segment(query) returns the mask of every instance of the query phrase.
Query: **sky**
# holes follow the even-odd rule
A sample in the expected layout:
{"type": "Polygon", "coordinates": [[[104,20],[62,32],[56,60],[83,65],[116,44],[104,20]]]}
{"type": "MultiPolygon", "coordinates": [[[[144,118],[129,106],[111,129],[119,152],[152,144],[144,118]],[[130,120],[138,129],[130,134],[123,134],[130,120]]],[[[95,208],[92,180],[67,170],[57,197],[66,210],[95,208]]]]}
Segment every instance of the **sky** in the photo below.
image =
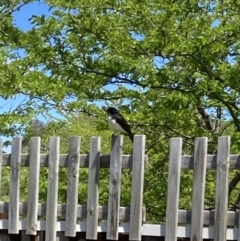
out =
{"type": "Polygon", "coordinates": [[[20,28],[25,31],[29,30],[31,28],[31,24],[29,20],[29,18],[33,15],[37,15],[41,16],[43,14],[48,16],[52,13],[49,11],[49,7],[45,4],[40,2],[32,2],[34,3],[30,3],[22,7],[20,11],[14,13],[14,23],[20,28]]]}
{"type": "MultiPolygon", "coordinates": [[[[29,30],[31,28],[31,24],[29,20],[29,18],[33,15],[37,15],[41,16],[42,14],[47,15],[47,16],[51,14],[47,5],[40,2],[34,2],[26,5],[22,7],[20,11],[14,13],[14,23],[20,28],[25,31],[29,30]]],[[[11,100],[5,100],[0,97],[1,108],[1,112],[0,113],[9,111],[10,108],[13,108],[17,106],[24,100],[25,96],[21,95],[18,95],[17,97],[11,100]]],[[[5,150],[3,151],[10,152],[11,150],[11,146],[8,147],[3,149],[5,150]]],[[[2,137],[4,141],[12,139],[10,138],[2,137]]]]}

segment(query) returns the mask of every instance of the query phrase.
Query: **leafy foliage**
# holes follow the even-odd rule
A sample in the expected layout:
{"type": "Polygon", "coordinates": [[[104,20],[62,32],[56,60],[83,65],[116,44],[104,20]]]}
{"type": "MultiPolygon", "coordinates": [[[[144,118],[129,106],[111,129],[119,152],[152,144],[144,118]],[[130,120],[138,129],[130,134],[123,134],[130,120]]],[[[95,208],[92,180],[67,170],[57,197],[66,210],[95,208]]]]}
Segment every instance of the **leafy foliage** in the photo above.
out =
{"type": "MultiPolygon", "coordinates": [[[[223,1],[170,1],[136,0],[124,1],[90,1],[83,0],[72,2],[60,0],[54,1],[50,0],[43,2],[51,8],[51,15],[32,16],[30,20],[32,27],[29,31],[23,31],[13,24],[13,12],[35,1],[23,1],[19,0],[3,5],[0,10],[1,26],[0,44],[4,48],[0,50],[0,67],[1,81],[0,96],[7,100],[16,98],[20,94],[25,97],[23,103],[11,110],[0,115],[1,130],[0,134],[5,135],[19,134],[27,126],[24,124],[40,113],[44,115],[51,115],[52,108],[67,118],[67,122],[48,123],[41,131],[41,136],[45,142],[51,133],[66,136],[79,134],[83,136],[98,135],[104,136],[104,114],[95,104],[99,101],[119,107],[133,127],[135,133],[143,133],[147,135],[147,151],[150,162],[146,176],[144,201],[151,221],[164,220],[166,197],[168,150],[168,139],[174,136],[184,137],[184,153],[193,153],[194,137],[206,135],[209,139],[209,153],[215,153],[217,137],[221,135],[232,135],[232,152],[239,152],[240,130],[239,111],[239,43],[240,29],[239,4],[231,0],[223,1]],[[91,128],[82,128],[80,132],[75,128],[77,119],[70,119],[73,112],[79,117],[80,113],[94,115],[99,120],[95,130],[91,123],[86,124],[91,128]]],[[[182,179],[180,207],[185,208],[190,207],[192,174],[183,172],[182,179]]],[[[207,179],[206,204],[210,208],[213,204],[215,173],[209,171],[207,179]]],[[[26,141],[33,133],[28,130],[25,134],[26,141]]],[[[67,138],[62,146],[62,150],[67,151],[67,138]]],[[[103,142],[103,150],[108,150],[108,142],[103,142]]],[[[231,200],[234,204],[238,198],[236,192],[231,200]]],[[[231,178],[238,177],[238,173],[231,173],[231,178]]],[[[82,149],[88,152],[88,145],[82,149]]],[[[59,192],[64,195],[64,190],[59,192]]]]}

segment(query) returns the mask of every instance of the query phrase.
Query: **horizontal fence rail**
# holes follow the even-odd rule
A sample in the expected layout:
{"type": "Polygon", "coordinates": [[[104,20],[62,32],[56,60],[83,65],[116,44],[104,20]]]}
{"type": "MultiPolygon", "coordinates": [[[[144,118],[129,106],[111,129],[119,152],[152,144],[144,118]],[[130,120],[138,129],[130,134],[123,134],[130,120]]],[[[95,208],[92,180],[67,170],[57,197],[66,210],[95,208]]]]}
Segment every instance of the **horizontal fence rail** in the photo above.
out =
{"type": "MultiPolygon", "coordinates": [[[[130,220],[130,207],[124,207],[120,206],[119,209],[119,221],[126,222],[130,220]]],[[[87,205],[77,205],[76,216],[76,218],[81,219],[86,219],[88,214],[88,210],[87,205]]],[[[97,213],[98,211],[98,219],[101,220],[107,220],[108,208],[108,206],[98,206],[97,213]]],[[[65,204],[57,204],[57,217],[61,218],[65,218],[66,217],[66,213],[67,205],[65,204]]],[[[37,206],[37,216],[41,217],[45,217],[46,215],[46,209],[47,211],[46,203],[38,203],[37,206]]],[[[23,216],[27,215],[28,206],[29,206],[28,202],[19,202],[19,215],[23,215],[23,216]]],[[[0,202],[0,213],[8,213],[9,207],[9,203],[7,202],[0,202]]],[[[142,208],[142,221],[145,222],[146,220],[146,212],[145,208],[142,208]]]]}
{"type": "MultiPolygon", "coordinates": [[[[132,168],[133,156],[131,155],[122,155],[122,168],[126,169],[130,169],[132,168]]],[[[79,167],[82,168],[89,168],[89,154],[78,154],[80,159],[79,167]]],[[[110,155],[101,155],[100,153],[100,168],[110,168],[110,155]]],[[[59,157],[59,167],[63,167],[68,168],[69,159],[69,155],[67,154],[60,154],[59,157]]],[[[48,167],[49,165],[49,154],[40,154],[40,166],[43,167],[48,167]]],[[[21,154],[21,160],[20,165],[23,167],[29,167],[30,156],[31,155],[23,153],[25,154],[21,154]]],[[[11,160],[11,154],[2,153],[2,166],[10,166],[11,160]]],[[[146,156],[145,154],[144,163],[144,167],[147,168],[148,158],[147,154],[146,156]]],[[[240,161],[240,156],[239,158],[239,163],[240,161]]],[[[239,164],[239,169],[240,167],[240,162],[239,164]]]]}
{"type": "MultiPolygon", "coordinates": [[[[193,170],[194,168],[194,156],[190,155],[185,155],[181,156],[181,169],[184,170],[193,170]]],[[[206,165],[206,169],[211,170],[213,170],[217,168],[217,155],[207,155],[206,165]]],[[[230,157],[229,165],[229,169],[240,169],[240,155],[235,155],[231,154],[230,157]]],[[[122,155],[122,168],[127,169],[131,169],[132,167],[132,155],[122,155]]],[[[110,166],[110,155],[100,155],[100,168],[109,168],[110,166]]],[[[87,154],[79,154],[80,158],[80,161],[79,166],[82,168],[88,168],[89,166],[89,155],[87,154]]],[[[59,166],[62,167],[68,168],[68,154],[60,154],[59,157],[59,166]]],[[[11,154],[2,153],[2,166],[10,166],[11,160],[11,154]]],[[[23,153],[25,154],[21,154],[21,161],[20,165],[23,167],[28,167],[29,165],[29,160],[30,156],[31,155],[23,153]]],[[[40,154],[40,166],[43,167],[48,167],[48,163],[49,155],[47,154],[40,154]]],[[[144,160],[145,164],[145,168],[147,168],[148,158],[146,154],[144,160]]]]}

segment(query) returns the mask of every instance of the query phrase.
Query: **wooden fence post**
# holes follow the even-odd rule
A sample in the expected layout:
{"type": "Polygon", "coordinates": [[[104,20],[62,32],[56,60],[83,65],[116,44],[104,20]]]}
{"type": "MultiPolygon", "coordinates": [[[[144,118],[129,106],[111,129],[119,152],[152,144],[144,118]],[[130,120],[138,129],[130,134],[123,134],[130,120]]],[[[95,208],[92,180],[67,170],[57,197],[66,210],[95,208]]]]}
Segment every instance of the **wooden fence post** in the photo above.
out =
{"type": "Polygon", "coordinates": [[[130,221],[129,240],[136,240],[140,241],[141,239],[142,214],[143,193],[144,181],[144,170],[145,152],[145,148],[146,136],[144,135],[135,135],[134,138],[133,160],[132,165],[132,181],[131,198],[130,217],[130,221]]]}
{"type": "Polygon", "coordinates": [[[121,182],[122,160],[122,154],[123,136],[113,136],[112,141],[112,147],[110,163],[110,169],[109,190],[108,210],[107,227],[107,239],[114,240],[118,240],[119,215],[120,200],[121,182]]]}
{"type": "Polygon", "coordinates": [[[19,199],[20,179],[20,170],[21,156],[22,138],[20,137],[13,137],[12,141],[11,162],[10,183],[10,188],[9,193],[10,191],[9,199],[9,203],[8,218],[9,222],[8,227],[8,233],[11,234],[18,234],[19,232],[19,199]]]}
{"type": "Polygon", "coordinates": [[[191,237],[191,241],[202,241],[203,217],[204,202],[205,186],[206,171],[207,151],[207,138],[205,137],[199,137],[195,139],[194,161],[194,181],[193,185],[192,206],[192,210],[191,237]]]}
{"type": "Polygon", "coordinates": [[[59,161],[59,157],[60,139],[59,137],[52,137],[50,138],[49,151],[49,165],[48,180],[47,201],[46,222],[46,232],[45,241],[56,241],[56,232],[57,210],[58,188],[59,161]]]}
{"type": "Polygon", "coordinates": [[[69,146],[68,167],[68,183],[67,196],[66,217],[66,223],[65,236],[75,237],[76,235],[77,210],[78,200],[78,194],[79,176],[80,154],[80,150],[81,138],[79,137],[71,137],[70,140],[69,146]]]}
{"type": "Polygon", "coordinates": [[[230,150],[230,137],[220,137],[218,138],[217,161],[217,177],[216,190],[215,213],[215,220],[214,224],[215,230],[214,237],[214,241],[225,241],[226,239],[227,220],[228,200],[228,176],[229,172],[230,150]]]}
{"type": "Polygon", "coordinates": [[[170,151],[168,175],[167,203],[166,218],[166,235],[165,240],[168,241],[176,241],[177,239],[178,216],[179,196],[180,182],[181,166],[182,144],[182,138],[171,138],[170,141],[170,151]]]}
{"type": "Polygon", "coordinates": [[[92,137],[90,143],[89,165],[88,184],[88,189],[87,210],[87,226],[86,239],[95,240],[97,240],[98,214],[99,195],[98,190],[99,183],[100,163],[100,157],[101,139],[98,137],[92,137]]]}
{"type": "Polygon", "coordinates": [[[40,161],[40,155],[41,141],[40,137],[32,137],[30,140],[30,151],[29,172],[29,178],[28,193],[28,197],[27,218],[27,222],[26,233],[30,235],[36,235],[37,233],[37,229],[38,207],[39,187],[39,183],[40,161]]]}

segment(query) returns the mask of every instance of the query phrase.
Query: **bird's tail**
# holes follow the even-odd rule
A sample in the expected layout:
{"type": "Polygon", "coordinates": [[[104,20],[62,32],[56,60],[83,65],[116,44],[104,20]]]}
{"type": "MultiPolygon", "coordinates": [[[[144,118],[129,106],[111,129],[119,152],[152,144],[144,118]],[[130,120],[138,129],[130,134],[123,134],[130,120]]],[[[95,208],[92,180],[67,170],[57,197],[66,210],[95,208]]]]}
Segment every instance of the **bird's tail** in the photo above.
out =
{"type": "Polygon", "coordinates": [[[134,140],[134,134],[132,133],[130,133],[128,134],[130,139],[131,139],[132,143],[134,140]]]}

